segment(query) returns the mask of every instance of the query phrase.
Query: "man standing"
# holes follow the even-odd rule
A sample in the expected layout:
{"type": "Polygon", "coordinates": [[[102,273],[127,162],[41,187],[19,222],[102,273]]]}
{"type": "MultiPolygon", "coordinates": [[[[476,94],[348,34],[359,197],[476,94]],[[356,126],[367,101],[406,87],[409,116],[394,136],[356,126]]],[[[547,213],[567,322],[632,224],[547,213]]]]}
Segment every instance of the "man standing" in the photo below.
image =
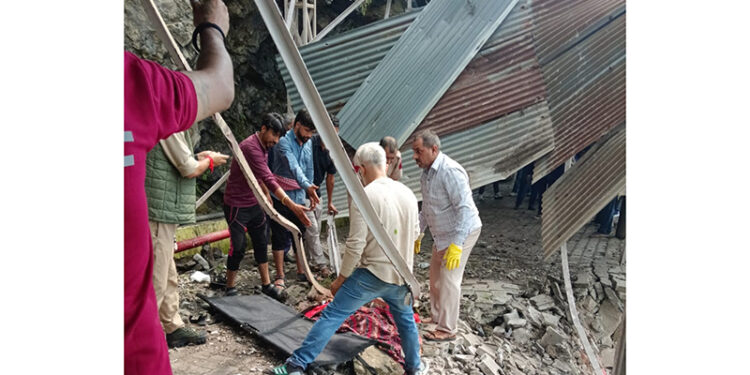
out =
{"type": "Polygon", "coordinates": [[[179,296],[177,274],[174,258],[175,233],[178,225],[195,223],[196,194],[195,179],[207,170],[226,163],[228,156],[211,151],[204,151],[198,154],[196,160],[192,150],[193,145],[189,129],[159,142],[147,155],[145,185],[148,204],[149,224],[154,252],[153,281],[159,317],[167,339],[167,344],[171,348],[192,344],[205,344],[205,334],[200,334],[190,328],[186,327],[179,314],[179,296]]]}
{"type": "MultiPolygon", "coordinates": [[[[266,216],[249,186],[240,168],[238,161],[234,159],[232,164],[224,196],[224,212],[230,233],[230,249],[227,260],[226,283],[226,296],[236,295],[236,275],[247,248],[246,230],[252,241],[254,253],[261,280],[261,292],[278,300],[283,299],[282,291],[271,284],[268,266],[267,245],[266,216]]],[[[280,199],[281,203],[304,225],[309,225],[304,207],[293,202],[279,185],[268,167],[268,150],[276,145],[283,132],[283,119],[277,112],[263,115],[260,130],[241,142],[239,146],[254,175],[267,189],[280,199]]]]}
{"type": "Polygon", "coordinates": [[[387,170],[386,171],[387,177],[397,181],[402,177],[402,160],[400,151],[398,150],[398,146],[395,138],[387,136],[380,140],[380,146],[384,148],[386,155],[387,170]]]}
{"type": "Polygon", "coordinates": [[[124,53],[124,282],[124,371],[126,375],[152,375],[171,374],[166,342],[159,320],[153,283],[153,254],[148,222],[147,202],[144,186],[146,170],[146,154],[162,139],[191,127],[193,123],[229,107],[234,97],[233,69],[230,57],[224,45],[223,35],[229,31],[229,18],[226,6],[220,0],[208,0],[201,2],[193,2],[195,26],[200,37],[201,51],[194,71],[184,73],[171,71],[153,62],[143,60],[128,52],[124,53]]]}
{"type": "Polygon", "coordinates": [[[454,339],[457,331],[462,277],[467,260],[480,234],[482,224],[474,203],[467,173],[458,163],[440,151],[440,140],[432,130],[426,130],[419,133],[412,145],[414,159],[423,172],[421,176],[422,208],[420,215],[420,235],[414,245],[415,254],[420,251],[421,240],[425,227],[429,226],[434,241],[430,269],[431,318],[438,325],[436,330],[425,334],[425,339],[435,341],[446,341],[454,339]]]}
{"type": "MultiPolygon", "coordinates": [[[[302,374],[309,364],[313,362],[345,319],[366,303],[378,297],[383,298],[389,306],[401,338],[405,361],[406,374],[423,374],[428,371],[420,361],[418,333],[411,303],[405,303],[409,289],[374,238],[356,205],[350,205],[350,230],[343,256],[341,274],[331,285],[331,291],[334,295],[333,301],[324,309],[320,318],[313,326],[301,346],[287,359],[285,364],[274,369],[274,374],[302,374]]],[[[416,198],[408,187],[385,176],[385,152],[376,142],[363,144],[356,152],[354,162],[365,186],[365,191],[383,226],[390,235],[411,271],[414,257],[410,248],[418,235],[418,207],[416,198]]]]}
{"type": "MultiPolygon", "coordinates": [[[[330,157],[329,151],[322,142],[320,135],[316,134],[311,139],[314,169],[314,175],[313,184],[319,187],[325,178],[326,183],[327,199],[327,213],[334,216],[338,211],[332,202],[334,185],[334,180],[336,169],[330,157]]],[[[308,251],[309,257],[313,271],[319,273],[323,277],[328,277],[331,273],[326,264],[326,259],[323,253],[320,242],[320,231],[323,209],[322,205],[318,204],[314,209],[308,211],[308,217],[311,222],[310,227],[305,230],[304,243],[305,247],[308,251]]],[[[329,113],[337,135],[339,131],[339,120],[333,115],[329,113]]]]}
{"type": "MultiPolygon", "coordinates": [[[[310,115],[307,110],[303,108],[296,114],[294,127],[284,135],[273,149],[273,158],[271,169],[279,184],[295,204],[304,205],[309,197],[311,210],[320,202],[316,192],[319,186],[313,184],[314,168],[312,157],[312,145],[309,141],[315,131],[315,126],[310,115]]],[[[275,221],[271,221],[273,255],[277,270],[275,285],[286,288],[284,269],[284,249],[290,237],[291,233],[275,221]]],[[[298,227],[303,237],[306,230],[301,221],[284,205],[277,199],[273,199],[274,208],[298,227]]],[[[292,241],[296,257],[298,281],[308,281],[302,265],[302,260],[296,245],[296,241],[292,241]]]]}

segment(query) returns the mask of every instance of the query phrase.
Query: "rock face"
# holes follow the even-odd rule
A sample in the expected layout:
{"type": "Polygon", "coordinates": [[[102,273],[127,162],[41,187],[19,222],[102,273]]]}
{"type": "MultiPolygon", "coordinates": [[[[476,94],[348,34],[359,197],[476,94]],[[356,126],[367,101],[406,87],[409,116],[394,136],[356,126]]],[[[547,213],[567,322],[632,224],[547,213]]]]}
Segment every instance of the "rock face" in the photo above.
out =
{"type": "MultiPolygon", "coordinates": [[[[235,79],[235,99],[230,108],[221,114],[239,142],[259,128],[259,120],[265,112],[286,112],[286,89],[275,62],[277,50],[253,1],[225,0],[230,16],[230,28],[226,42],[233,62],[235,79]]],[[[177,68],[162,43],[157,36],[139,0],[124,0],[124,49],[144,58],[152,60],[173,69],[177,68]]],[[[165,22],[189,63],[194,65],[197,55],[190,43],[194,27],[190,2],[184,1],[154,0],[165,22]]],[[[209,120],[205,120],[193,128],[198,139],[196,150],[212,150],[230,154],[228,145],[218,128],[209,120]]],[[[381,19],[383,15],[382,6],[368,6],[365,16],[356,11],[333,30],[329,36],[381,19]]],[[[317,2],[318,31],[324,27],[352,2],[344,0],[322,0],[317,2]]],[[[198,179],[197,196],[201,195],[230,168],[228,164],[218,168],[212,173],[206,173],[198,179]]],[[[222,193],[216,193],[197,213],[221,212],[222,193]]],[[[403,11],[394,7],[391,14],[397,14],[403,11]]]]}

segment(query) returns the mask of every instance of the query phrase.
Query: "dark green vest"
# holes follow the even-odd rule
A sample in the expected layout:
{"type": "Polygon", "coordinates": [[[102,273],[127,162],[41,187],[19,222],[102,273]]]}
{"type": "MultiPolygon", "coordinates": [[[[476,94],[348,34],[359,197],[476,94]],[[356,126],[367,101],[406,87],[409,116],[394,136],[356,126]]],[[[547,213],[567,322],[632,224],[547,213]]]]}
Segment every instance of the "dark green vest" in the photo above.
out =
{"type": "MultiPolygon", "coordinates": [[[[149,220],[166,223],[186,224],[195,223],[196,187],[195,179],[183,178],[175,166],[174,167],[166,156],[160,143],[155,146],[148,154],[146,160],[146,170],[145,187],[148,205],[149,220]]],[[[187,131],[186,139],[192,150],[191,137],[187,131]]]]}

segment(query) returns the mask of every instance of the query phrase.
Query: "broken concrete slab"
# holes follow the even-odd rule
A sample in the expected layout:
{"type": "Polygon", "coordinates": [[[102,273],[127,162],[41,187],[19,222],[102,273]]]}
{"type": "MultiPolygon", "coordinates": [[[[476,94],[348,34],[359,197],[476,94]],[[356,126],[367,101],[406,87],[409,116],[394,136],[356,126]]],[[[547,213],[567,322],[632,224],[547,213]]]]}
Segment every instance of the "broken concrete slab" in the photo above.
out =
{"type": "Polygon", "coordinates": [[[533,307],[529,307],[526,316],[533,327],[542,328],[543,324],[543,316],[541,312],[537,310],[533,307]]]}
{"type": "Polygon", "coordinates": [[[505,322],[506,326],[515,329],[523,327],[526,325],[526,320],[521,318],[514,318],[505,322]]]}
{"type": "Polygon", "coordinates": [[[512,334],[512,339],[514,343],[521,344],[526,344],[530,341],[532,337],[530,331],[526,328],[520,328],[518,329],[513,331],[512,334]]]}
{"type": "Polygon", "coordinates": [[[606,368],[610,368],[614,367],[614,363],[615,351],[613,348],[609,348],[602,350],[600,353],[601,362],[602,366],[606,368]]]}
{"type": "Polygon", "coordinates": [[[551,327],[547,327],[545,333],[540,342],[541,346],[555,345],[566,341],[569,338],[565,334],[551,327]]]}
{"type": "Polygon", "coordinates": [[[492,335],[498,337],[504,337],[505,333],[505,328],[504,330],[503,326],[495,326],[493,329],[492,335]]]}
{"type": "Polygon", "coordinates": [[[454,355],[453,357],[457,362],[466,366],[472,364],[474,360],[474,356],[465,354],[457,354],[459,355],[454,355]]]}
{"type": "Polygon", "coordinates": [[[542,314],[541,312],[543,326],[544,325],[545,326],[557,327],[561,318],[558,316],[550,313],[544,312],[542,314]]]}
{"type": "Polygon", "coordinates": [[[478,346],[483,344],[483,340],[479,337],[478,336],[471,333],[466,333],[468,334],[464,334],[460,335],[466,343],[470,346],[478,346]]]}
{"type": "Polygon", "coordinates": [[[547,310],[555,306],[555,300],[550,296],[545,294],[541,294],[529,299],[532,303],[538,310],[543,311],[547,310]]]}
{"type": "Polygon", "coordinates": [[[586,288],[590,285],[592,285],[594,281],[594,277],[590,271],[582,271],[577,274],[574,282],[572,283],[574,287],[579,288],[586,288]]]}
{"type": "Polygon", "coordinates": [[[480,357],[477,363],[477,366],[484,375],[501,375],[501,368],[494,360],[490,355],[486,354],[480,357]]]}
{"type": "MultiPolygon", "coordinates": [[[[382,351],[373,346],[370,346],[360,354],[362,360],[366,363],[373,369],[376,371],[376,375],[401,375],[404,371],[400,364],[396,362],[389,356],[382,351]]],[[[362,365],[360,361],[354,360],[355,374],[360,375],[371,374],[371,372],[362,365]]]]}
{"type": "Polygon", "coordinates": [[[606,297],[622,312],[624,312],[624,305],[620,299],[615,292],[615,291],[610,288],[604,288],[604,292],[606,297]]]}

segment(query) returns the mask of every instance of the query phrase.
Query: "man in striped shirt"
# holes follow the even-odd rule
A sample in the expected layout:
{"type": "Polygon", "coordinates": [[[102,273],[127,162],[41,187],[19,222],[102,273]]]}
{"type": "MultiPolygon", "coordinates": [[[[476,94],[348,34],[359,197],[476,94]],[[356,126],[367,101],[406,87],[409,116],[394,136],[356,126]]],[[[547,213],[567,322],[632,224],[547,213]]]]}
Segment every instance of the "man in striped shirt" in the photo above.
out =
{"type": "Polygon", "coordinates": [[[440,140],[432,130],[426,130],[419,133],[412,145],[414,160],[423,171],[421,176],[422,210],[419,215],[421,233],[415,242],[415,253],[419,253],[422,237],[425,229],[428,225],[434,240],[430,268],[431,319],[437,326],[436,330],[425,333],[425,339],[435,341],[447,341],[455,339],[459,314],[459,303],[461,295],[461,283],[466,262],[480,234],[482,224],[473,200],[468,175],[461,165],[440,151],[440,140]]]}

